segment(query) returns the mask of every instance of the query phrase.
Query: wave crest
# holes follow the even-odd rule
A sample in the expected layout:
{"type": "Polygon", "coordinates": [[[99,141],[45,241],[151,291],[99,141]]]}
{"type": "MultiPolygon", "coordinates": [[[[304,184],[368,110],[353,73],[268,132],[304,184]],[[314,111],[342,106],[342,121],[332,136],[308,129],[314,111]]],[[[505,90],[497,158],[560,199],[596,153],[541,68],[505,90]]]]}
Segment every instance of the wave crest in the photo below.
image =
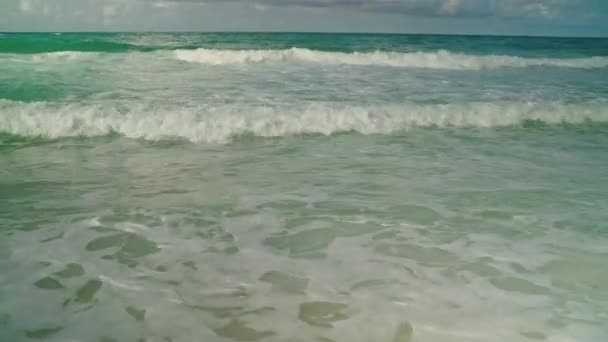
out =
{"type": "Polygon", "coordinates": [[[32,60],[35,62],[48,62],[52,61],[59,62],[68,62],[85,59],[86,58],[93,58],[99,56],[99,53],[92,52],[70,51],[59,51],[57,52],[50,52],[37,54],[33,55],[32,60]]]}
{"type": "Polygon", "coordinates": [[[550,124],[596,122],[608,122],[608,106],[604,103],[563,104],[557,103],[483,103],[428,105],[409,104],[373,107],[349,106],[321,103],[299,106],[271,107],[238,105],[215,107],[198,107],[160,108],[150,105],[96,105],[48,103],[44,102],[28,103],[0,100],[0,132],[16,135],[55,138],[78,136],[102,136],[115,133],[131,138],[152,140],[183,139],[195,142],[224,143],[236,136],[248,134],[264,137],[273,137],[302,134],[318,134],[329,135],[341,132],[357,132],[363,134],[388,134],[414,127],[494,127],[515,126],[532,120],[550,124]]]}
{"type": "Polygon", "coordinates": [[[529,58],[501,55],[470,55],[442,50],[435,52],[413,52],[409,53],[391,52],[356,52],[352,53],[320,51],[300,48],[293,48],[285,50],[221,50],[200,48],[193,50],[175,50],[174,54],[177,59],[182,61],[213,65],[224,65],[250,63],[304,62],[337,65],[375,65],[408,68],[442,69],[455,70],[474,70],[503,68],[554,67],[592,69],[608,67],[608,57],[598,56],[583,58],[560,59],[552,58],[529,58]]]}

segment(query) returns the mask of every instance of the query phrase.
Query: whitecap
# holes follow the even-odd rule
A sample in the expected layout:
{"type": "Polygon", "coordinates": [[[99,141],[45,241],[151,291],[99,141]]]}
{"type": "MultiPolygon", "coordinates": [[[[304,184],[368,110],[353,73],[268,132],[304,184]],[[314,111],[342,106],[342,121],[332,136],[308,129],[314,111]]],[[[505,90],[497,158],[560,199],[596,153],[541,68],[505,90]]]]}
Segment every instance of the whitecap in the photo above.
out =
{"type": "Polygon", "coordinates": [[[503,102],[426,105],[410,103],[372,106],[354,106],[326,103],[268,107],[243,104],[217,106],[179,107],[160,107],[149,104],[134,104],[119,106],[108,104],[63,104],[43,102],[30,103],[0,100],[0,132],[23,136],[38,136],[48,138],[83,136],[91,137],[118,134],[131,138],[151,140],[180,139],[198,142],[225,143],[235,136],[248,135],[272,137],[306,134],[330,135],[342,132],[356,132],[362,134],[389,134],[415,127],[480,127],[484,128],[514,126],[533,121],[549,124],[578,124],[588,122],[608,122],[608,105],[604,102],[594,102],[573,104],[555,103],[531,103],[503,102]]]}
{"type": "Polygon", "coordinates": [[[224,65],[250,63],[270,63],[305,62],[322,64],[335,65],[388,66],[392,67],[434,69],[463,70],[472,70],[508,68],[543,67],[557,67],[591,69],[608,67],[608,57],[600,56],[581,58],[526,58],[517,56],[497,55],[471,55],[441,50],[434,52],[413,52],[409,53],[377,51],[373,52],[355,52],[351,53],[339,52],[320,51],[301,48],[294,48],[283,50],[224,50],[199,48],[192,50],[174,50],[176,59],[188,62],[215,65],[224,65]]]}

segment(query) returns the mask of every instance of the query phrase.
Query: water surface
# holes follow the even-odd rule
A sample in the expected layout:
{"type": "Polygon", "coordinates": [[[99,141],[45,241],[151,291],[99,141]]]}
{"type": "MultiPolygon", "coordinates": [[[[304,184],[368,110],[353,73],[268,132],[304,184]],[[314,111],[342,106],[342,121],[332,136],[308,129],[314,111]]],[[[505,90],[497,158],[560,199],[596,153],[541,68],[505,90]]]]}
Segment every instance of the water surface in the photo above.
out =
{"type": "Polygon", "coordinates": [[[602,341],[608,339],[608,104],[608,39],[588,39],[393,35],[263,34],[5,34],[0,37],[0,309],[0,341],[450,341],[602,341]]]}

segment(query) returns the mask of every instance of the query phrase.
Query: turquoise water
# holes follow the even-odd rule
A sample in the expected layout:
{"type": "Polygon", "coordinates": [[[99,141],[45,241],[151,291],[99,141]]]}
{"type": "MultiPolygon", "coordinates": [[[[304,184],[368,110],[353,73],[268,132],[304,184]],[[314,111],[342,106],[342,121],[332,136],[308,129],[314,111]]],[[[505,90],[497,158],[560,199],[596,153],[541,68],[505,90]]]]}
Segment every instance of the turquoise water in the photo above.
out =
{"type": "Polygon", "coordinates": [[[255,34],[4,34],[0,36],[0,341],[403,341],[608,341],[608,50],[608,39],[435,36],[411,35],[255,34]]]}

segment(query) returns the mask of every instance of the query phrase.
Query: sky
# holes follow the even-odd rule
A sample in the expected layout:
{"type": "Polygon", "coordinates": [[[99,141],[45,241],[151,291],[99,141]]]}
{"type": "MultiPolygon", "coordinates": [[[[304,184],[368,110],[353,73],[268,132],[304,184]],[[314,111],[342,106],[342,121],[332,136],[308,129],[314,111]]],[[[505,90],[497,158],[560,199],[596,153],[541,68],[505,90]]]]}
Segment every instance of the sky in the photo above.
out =
{"type": "Polygon", "coordinates": [[[0,0],[0,31],[48,31],[52,32],[67,31],[273,31],[324,32],[372,32],[482,34],[573,36],[608,36],[608,0],[0,0]]]}

